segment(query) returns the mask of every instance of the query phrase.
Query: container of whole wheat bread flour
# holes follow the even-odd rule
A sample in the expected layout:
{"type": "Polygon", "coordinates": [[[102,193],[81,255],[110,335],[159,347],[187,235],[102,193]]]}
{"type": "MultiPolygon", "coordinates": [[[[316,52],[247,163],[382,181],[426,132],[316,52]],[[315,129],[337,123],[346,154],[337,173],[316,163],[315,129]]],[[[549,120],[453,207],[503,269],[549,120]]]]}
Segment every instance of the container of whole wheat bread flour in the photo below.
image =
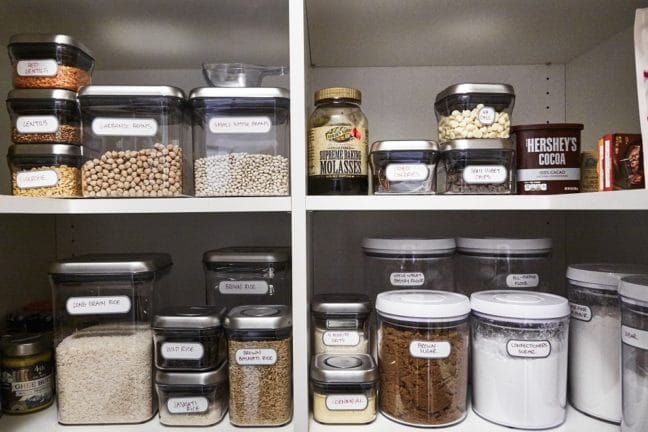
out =
{"type": "Polygon", "coordinates": [[[518,194],[556,194],[580,192],[580,136],[583,124],[559,123],[554,124],[537,124],[513,126],[511,130],[515,140],[517,149],[517,188],[518,194]]]}

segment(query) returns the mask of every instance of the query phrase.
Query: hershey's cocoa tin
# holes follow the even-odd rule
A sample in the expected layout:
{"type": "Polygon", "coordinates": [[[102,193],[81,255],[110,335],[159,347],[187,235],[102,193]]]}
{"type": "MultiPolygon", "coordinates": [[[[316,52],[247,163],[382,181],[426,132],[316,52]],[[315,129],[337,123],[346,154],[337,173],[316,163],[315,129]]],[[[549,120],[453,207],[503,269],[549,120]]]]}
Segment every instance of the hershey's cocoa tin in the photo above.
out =
{"type": "Polygon", "coordinates": [[[583,128],[582,124],[555,123],[557,124],[538,124],[513,126],[511,130],[514,136],[517,150],[517,194],[556,194],[580,192],[580,133],[583,128]]]}

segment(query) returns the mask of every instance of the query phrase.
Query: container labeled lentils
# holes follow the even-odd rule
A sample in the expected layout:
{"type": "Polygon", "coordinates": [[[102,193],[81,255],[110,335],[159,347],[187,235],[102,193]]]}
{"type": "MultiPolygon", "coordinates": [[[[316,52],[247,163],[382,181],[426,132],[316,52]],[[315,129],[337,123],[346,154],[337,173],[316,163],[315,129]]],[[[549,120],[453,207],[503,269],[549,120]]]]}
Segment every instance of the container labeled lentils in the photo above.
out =
{"type": "Polygon", "coordinates": [[[308,193],[312,195],[366,195],[368,191],[368,121],[361,109],[361,91],[353,88],[334,87],[317,90],[314,97],[316,108],[310,116],[308,128],[308,193]]]}
{"type": "Polygon", "coordinates": [[[289,422],[292,417],[292,355],[291,351],[292,341],[292,321],[288,306],[281,305],[249,306],[244,305],[232,309],[228,314],[224,324],[228,341],[228,354],[230,393],[229,400],[230,422],[237,426],[278,426],[289,422]]]}
{"type": "Polygon", "coordinates": [[[371,343],[369,318],[371,311],[370,300],[366,295],[349,293],[347,294],[321,294],[314,297],[311,303],[313,342],[312,349],[314,354],[327,353],[340,353],[371,354],[371,343]]]}
{"type": "Polygon", "coordinates": [[[184,93],[178,88],[166,86],[86,86],[78,94],[82,118],[85,155],[82,170],[83,197],[160,197],[177,196],[190,190],[191,182],[182,174],[187,174],[185,164],[191,164],[190,150],[184,143],[188,139],[184,93]]]}
{"type": "Polygon", "coordinates": [[[94,59],[88,48],[78,41],[69,36],[60,34],[19,34],[11,37],[8,45],[9,55],[13,69],[13,87],[19,89],[66,89],[76,93],[81,86],[91,85],[91,77],[94,67],[94,59]]]}
{"type": "Polygon", "coordinates": [[[556,295],[512,290],[480,291],[471,295],[471,306],[473,311],[472,330],[472,388],[473,410],[483,418],[503,426],[526,429],[543,429],[555,427],[563,423],[566,415],[569,307],[567,299],[556,295]]]}
{"type": "Polygon", "coordinates": [[[436,142],[425,140],[406,140],[404,141],[379,141],[372,144],[370,154],[370,161],[372,176],[371,189],[374,194],[436,194],[436,168],[439,157],[439,147],[436,142]]]}
{"type": "Polygon", "coordinates": [[[457,423],[464,419],[467,413],[467,395],[470,303],[467,297],[460,294],[428,290],[402,290],[380,293],[376,298],[376,308],[378,325],[377,338],[377,348],[380,377],[380,411],[387,417],[398,422],[415,426],[445,426],[457,423]]]}
{"type": "Polygon", "coordinates": [[[7,98],[7,108],[11,119],[12,135],[12,141],[16,144],[49,143],[58,143],[76,145],[81,145],[81,131],[80,114],[78,106],[76,93],[68,90],[29,90],[19,89],[10,91],[7,98]]]}

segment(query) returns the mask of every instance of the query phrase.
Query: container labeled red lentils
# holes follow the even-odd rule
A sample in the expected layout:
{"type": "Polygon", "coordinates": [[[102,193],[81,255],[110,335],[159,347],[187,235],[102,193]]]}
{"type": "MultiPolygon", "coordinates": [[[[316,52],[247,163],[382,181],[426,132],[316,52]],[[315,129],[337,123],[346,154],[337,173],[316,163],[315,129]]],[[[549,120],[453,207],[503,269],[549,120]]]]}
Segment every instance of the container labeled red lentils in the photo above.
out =
{"type": "Polygon", "coordinates": [[[537,124],[513,126],[511,130],[515,140],[517,149],[517,188],[518,194],[551,194],[574,193],[580,191],[580,136],[583,124],[557,123],[555,124],[537,124]]]}

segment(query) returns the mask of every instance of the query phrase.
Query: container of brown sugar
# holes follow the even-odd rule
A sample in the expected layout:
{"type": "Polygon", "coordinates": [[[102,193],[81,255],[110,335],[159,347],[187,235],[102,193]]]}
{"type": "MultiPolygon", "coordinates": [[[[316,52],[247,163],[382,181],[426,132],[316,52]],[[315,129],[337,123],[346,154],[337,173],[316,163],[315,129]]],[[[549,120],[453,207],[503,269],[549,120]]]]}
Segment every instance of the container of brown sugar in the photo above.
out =
{"type": "Polygon", "coordinates": [[[531,195],[571,193],[580,192],[580,136],[583,124],[559,123],[554,124],[534,124],[513,126],[511,130],[516,144],[517,152],[517,188],[518,194],[527,194],[531,195]]]}
{"type": "Polygon", "coordinates": [[[379,293],[376,300],[377,324],[377,346],[380,385],[379,404],[382,414],[395,421],[409,425],[423,427],[440,427],[458,423],[465,418],[467,411],[467,396],[470,304],[468,298],[462,294],[430,290],[399,290],[379,293]]]}

